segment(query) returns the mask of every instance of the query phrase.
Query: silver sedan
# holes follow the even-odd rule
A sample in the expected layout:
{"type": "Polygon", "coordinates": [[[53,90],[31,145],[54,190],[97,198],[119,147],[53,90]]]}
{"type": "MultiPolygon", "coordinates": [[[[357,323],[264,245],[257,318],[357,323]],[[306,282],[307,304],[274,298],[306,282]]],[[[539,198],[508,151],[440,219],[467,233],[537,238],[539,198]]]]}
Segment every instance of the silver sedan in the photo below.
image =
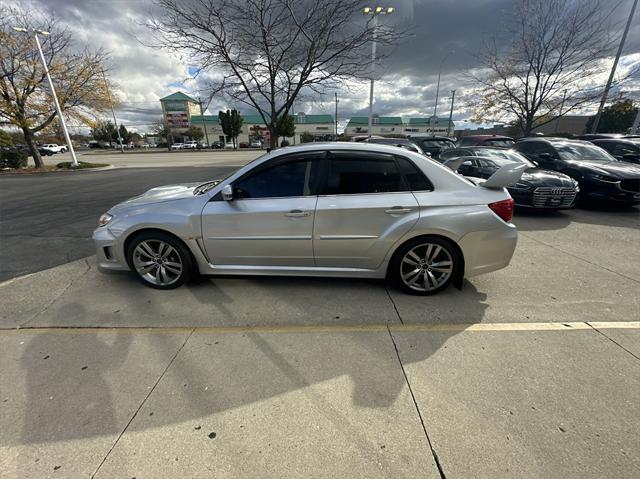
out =
{"type": "Polygon", "coordinates": [[[341,143],[315,143],[279,149],[268,153],[241,168],[226,179],[199,184],[187,184],[158,187],[115,206],[102,216],[93,236],[101,270],[133,270],[145,284],[158,289],[170,289],[185,284],[194,274],[324,276],[366,278],[387,278],[409,293],[426,295],[441,291],[452,283],[460,288],[463,278],[507,267],[516,246],[517,230],[511,222],[513,201],[503,186],[517,181],[522,171],[520,165],[504,166],[483,184],[475,185],[436,162],[416,153],[393,146],[347,142],[341,143]]]}

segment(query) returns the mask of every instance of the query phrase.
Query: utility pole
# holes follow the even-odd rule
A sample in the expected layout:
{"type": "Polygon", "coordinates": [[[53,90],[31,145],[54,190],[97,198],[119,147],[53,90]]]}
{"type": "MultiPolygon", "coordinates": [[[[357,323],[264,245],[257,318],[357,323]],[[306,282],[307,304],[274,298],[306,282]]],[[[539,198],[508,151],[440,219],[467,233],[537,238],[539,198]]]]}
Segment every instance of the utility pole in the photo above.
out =
{"type": "Polygon", "coordinates": [[[112,114],[114,122],[116,132],[118,136],[117,137],[120,147],[121,153],[124,153],[124,149],[121,136],[119,130],[117,120],[116,118],[112,99],[104,70],[102,68],[102,74],[105,85],[107,91],[110,107],[112,114]]]}
{"type": "Polygon", "coordinates": [[[204,129],[205,137],[207,145],[207,148],[211,148],[211,146],[209,143],[208,133],[206,127],[202,105],[202,102],[200,97],[198,97],[198,101],[200,109],[200,113],[202,121],[203,129],[204,129]]]}
{"type": "Polygon", "coordinates": [[[451,136],[450,130],[451,130],[452,117],[454,105],[455,95],[456,90],[455,89],[450,92],[452,93],[451,102],[450,112],[447,130],[447,137],[451,136]]]}
{"type": "Polygon", "coordinates": [[[335,140],[337,140],[338,134],[338,102],[339,104],[337,92],[334,93],[335,97],[335,140]]]}
{"type": "Polygon", "coordinates": [[[609,91],[624,45],[638,2],[638,0],[634,0],[634,1],[626,26],[621,39],[620,43],[605,89],[595,118],[592,127],[591,133],[597,133],[597,130],[603,109],[606,102],[609,91]]]}
{"type": "MultiPolygon", "coordinates": [[[[32,29],[38,50],[51,91],[52,96],[54,100],[54,104],[62,126],[64,134],[72,159],[73,167],[78,167],[79,165],[67,128],[66,123],[59,104],[55,90],[42,49],[38,36],[38,33],[48,37],[49,33],[50,32],[32,29]]],[[[16,32],[28,33],[30,32],[26,28],[14,27],[13,28],[16,32]]]]}

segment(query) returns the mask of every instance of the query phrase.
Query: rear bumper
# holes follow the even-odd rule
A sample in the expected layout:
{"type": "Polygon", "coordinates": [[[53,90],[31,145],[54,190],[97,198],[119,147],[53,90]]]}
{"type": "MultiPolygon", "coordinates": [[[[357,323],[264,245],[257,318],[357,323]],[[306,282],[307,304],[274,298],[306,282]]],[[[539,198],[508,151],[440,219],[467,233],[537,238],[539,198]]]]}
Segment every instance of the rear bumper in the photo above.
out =
{"type": "Polygon", "coordinates": [[[107,227],[100,227],[95,229],[92,238],[96,247],[96,252],[98,268],[105,271],[124,271],[129,269],[116,237],[114,237],[107,227]]]}
{"type": "Polygon", "coordinates": [[[470,277],[504,268],[509,265],[517,243],[517,230],[515,225],[503,223],[502,227],[486,231],[479,231],[468,233],[461,238],[458,243],[463,252],[465,263],[465,277],[470,277]]]}

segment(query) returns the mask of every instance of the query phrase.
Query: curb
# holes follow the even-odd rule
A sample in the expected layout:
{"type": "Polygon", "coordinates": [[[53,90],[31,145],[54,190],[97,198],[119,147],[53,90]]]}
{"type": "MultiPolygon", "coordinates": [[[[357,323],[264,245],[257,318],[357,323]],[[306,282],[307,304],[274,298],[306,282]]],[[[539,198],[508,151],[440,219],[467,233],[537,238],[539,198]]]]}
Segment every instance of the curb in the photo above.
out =
{"type": "Polygon", "coordinates": [[[46,171],[31,173],[18,173],[8,172],[4,173],[0,172],[0,178],[4,176],[10,176],[14,177],[19,176],[24,176],[28,177],[34,175],[52,174],[63,173],[76,173],[98,171],[102,171],[117,168],[112,164],[102,167],[88,168],[73,170],[75,169],[61,169],[46,171]]]}

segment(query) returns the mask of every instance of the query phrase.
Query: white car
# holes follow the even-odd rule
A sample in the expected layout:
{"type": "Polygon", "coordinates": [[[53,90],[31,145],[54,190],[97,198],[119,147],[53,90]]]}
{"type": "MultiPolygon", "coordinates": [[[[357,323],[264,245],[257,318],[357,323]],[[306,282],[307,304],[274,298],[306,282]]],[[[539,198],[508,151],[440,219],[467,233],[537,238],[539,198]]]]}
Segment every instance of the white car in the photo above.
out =
{"type": "Polygon", "coordinates": [[[184,144],[182,143],[173,143],[171,146],[171,150],[179,150],[184,149],[184,144]]]}
{"type": "Polygon", "coordinates": [[[183,149],[197,149],[198,147],[198,142],[194,141],[190,141],[183,144],[183,149]]]}
{"type": "Polygon", "coordinates": [[[224,148],[227,149],[236,149],[236,146],[238,146],[233,144],[235,143],[232,142],[226,142],[224,148]]]}
{"type": "Polygon", "coordinates": [[[45,144],[40,147],[43,149],[50,151],[54,153],[59,153],[66,152],[68,149],[66,145],[49,144],[45,144]]]}
{"type": "Polygon", "coordinates": [[[262,148],[262,144],[261,142],[257,140],[254,140],[250,142],[250,148],[262,148]]]}
{"type": "Polygon", "coordinates": [[[336,142],[307,144],[270,151],[222,180],[159,187],[117,205],[101,216],[94,237],[99,267],[104,270],[133,270],[146,285],[159,289],[171,289],[183,284],[196,274],[322,276],[388,279],[410,294],[435,294],[451,284],[461,288],[463,278],[504,268],[509,264],[517,242],[516,226],[512,224],[513,200],[504,187],[517,182],[527,165],[510,162],[477,186],[442,165],[420,154],[394,146],[365,143],[336,142]]]}

